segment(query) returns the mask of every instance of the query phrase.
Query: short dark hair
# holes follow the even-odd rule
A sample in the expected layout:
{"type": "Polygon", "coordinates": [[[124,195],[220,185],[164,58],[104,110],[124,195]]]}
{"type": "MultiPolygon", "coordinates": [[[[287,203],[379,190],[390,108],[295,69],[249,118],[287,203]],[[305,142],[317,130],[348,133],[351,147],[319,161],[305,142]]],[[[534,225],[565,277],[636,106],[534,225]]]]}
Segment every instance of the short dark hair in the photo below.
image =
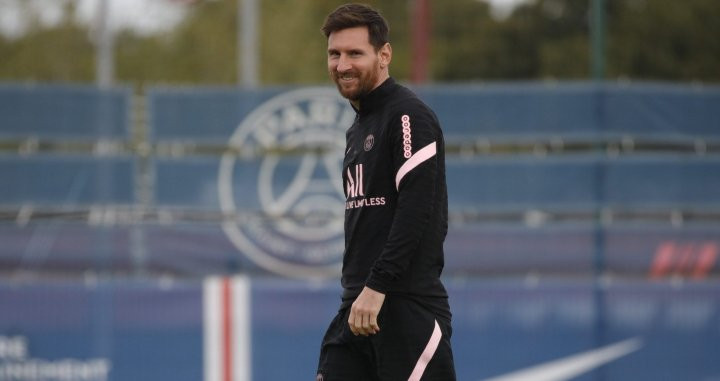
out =
{"type": "Polygon", "coordinates": [[[368,5],[362,4],[346,4],[340,6],[328,15],[321,29],[327,39],[333,32],[345,29],[361,26],[365,26],[368,28],[369,42],[377,51],[389,42],[389,28],[387,22],[379,12],[368,5]]]}

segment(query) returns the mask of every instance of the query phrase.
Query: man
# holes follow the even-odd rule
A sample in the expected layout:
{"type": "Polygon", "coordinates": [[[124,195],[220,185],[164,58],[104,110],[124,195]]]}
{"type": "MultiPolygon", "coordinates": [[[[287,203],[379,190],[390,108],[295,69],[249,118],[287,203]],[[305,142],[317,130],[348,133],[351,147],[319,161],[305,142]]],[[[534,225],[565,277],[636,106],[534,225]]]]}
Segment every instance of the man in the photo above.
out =
{"type": "Polygon", "coordinates": [[[339,7],[328,16],[322,29],[328,41],[328,70],[341,95],[348,99],[357,113],[355,121],[346,134],[347,142],[343,168],[343,179],[347,198],[345,216],[345,249],[342,273],[343,296],[339,312],[328,328],[322,343],[317,380],[326,381],[380,380],[384,381],[415,380],[453,381],[455,377],[451,346],[451,316],[446,291],[440,280],[444,262],[443,245],[447,230],[447,195],[445,178],[444,143],[439,123],[434,113],[409,90],[395,82],[388,74],[393,51],[388,43],[388,24],[377,11],[365,5],[349,4],[339,7]]]}

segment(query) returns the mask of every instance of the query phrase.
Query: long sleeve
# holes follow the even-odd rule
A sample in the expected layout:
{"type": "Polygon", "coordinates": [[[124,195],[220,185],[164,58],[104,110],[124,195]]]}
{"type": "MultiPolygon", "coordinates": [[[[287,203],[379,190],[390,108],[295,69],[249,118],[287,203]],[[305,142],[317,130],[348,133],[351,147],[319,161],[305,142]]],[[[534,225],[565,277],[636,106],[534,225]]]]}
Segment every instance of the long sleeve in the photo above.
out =
{"type": "Polygon", "coordinates": [[[424,105],[417,103],[410,103],[405,107],[401,107],[391,119],[389,129],[392,145],[392,163],[395,175],[395,186],[397,193],[397,203],[390,231],[382,252],[373,265],[366,286],[380,292],[386,292],[394,282],[404,276],[415,256],[424,255],[426,250],[419,250],[424,237],[435,235],[436,224],[432,224],[431,220],[438,211],[438,183],[441,179],[444,161],[438,160],[444,147],[442,134],[434,114],[424,105]]]}

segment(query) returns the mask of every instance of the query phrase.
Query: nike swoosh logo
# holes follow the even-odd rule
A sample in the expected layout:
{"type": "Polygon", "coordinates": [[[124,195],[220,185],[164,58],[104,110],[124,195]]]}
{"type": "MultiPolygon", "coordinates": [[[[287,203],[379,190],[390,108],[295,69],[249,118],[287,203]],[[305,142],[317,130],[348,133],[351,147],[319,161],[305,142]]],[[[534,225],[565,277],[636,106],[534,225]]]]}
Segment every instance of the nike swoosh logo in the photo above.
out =
{"type": "Polygon", "coordinates": [[[633,338],[600,348],[581,353],[524,369],[484,380],[482,381],[566,381],[590,371],[612,361],[636,351],[642,347],[642,341],[637,338],[633,338]]]}

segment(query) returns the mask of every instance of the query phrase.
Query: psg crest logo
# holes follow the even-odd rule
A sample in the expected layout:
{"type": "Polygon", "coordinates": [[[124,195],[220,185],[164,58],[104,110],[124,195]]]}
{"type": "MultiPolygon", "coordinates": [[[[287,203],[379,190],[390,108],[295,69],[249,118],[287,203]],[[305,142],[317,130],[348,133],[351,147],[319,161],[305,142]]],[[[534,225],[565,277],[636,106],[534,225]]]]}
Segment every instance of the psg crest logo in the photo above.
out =
{"type": "Polygon", "coordinates": [[[374,136],[371,134],[367,136],[364,143],[364,150],[366,151],[370,151],[372,148],[374,144],[374,136]]]}
{"type": "Polygon", "coordinates": [[[345,200],[341,175],[346,129],[352,124],[355,113],[346,101],[331,88],[307,88],[281,94],[260,105],[242,121],[230,139],[229,146],[234,149],[223,154],[219,169],[218,184],[220,205],[226,217],[222,228],[232,243],[259,266],[276,273],[293,277],[328,277],[339,275],[344,247],[343,222],[345,200]],[[259,155],[244,155],[243,152],[261,152],[259,155]]]}

